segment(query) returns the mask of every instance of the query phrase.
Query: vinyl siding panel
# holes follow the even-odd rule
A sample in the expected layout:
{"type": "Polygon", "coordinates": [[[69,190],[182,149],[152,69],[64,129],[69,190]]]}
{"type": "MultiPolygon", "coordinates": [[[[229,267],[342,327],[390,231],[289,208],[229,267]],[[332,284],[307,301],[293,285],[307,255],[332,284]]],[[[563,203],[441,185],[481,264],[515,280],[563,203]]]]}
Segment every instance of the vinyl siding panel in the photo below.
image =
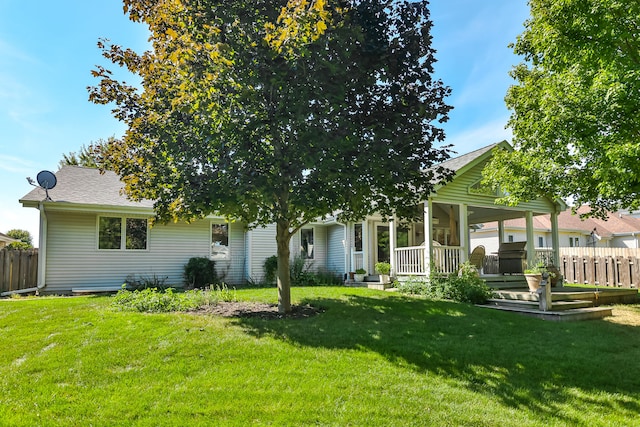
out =
{"type": "Polygon", "coordinates": [[[341,225],[334,225],[327,227],[327,270],[336,274],[342,277],[345,272],[345,227],[341,225]]]}
{"type": "MultiPolygon", "coordinates": [[[[210,220],[203,220],[189,224],[181,223],[164,225],[158,224],[149,228],[147,239],[147,250],[132,251],[114,250],[97,250],[98,231],[97,224],[99,213],[60,212],[50,211],[47,214],[48,223],[47,246],[47,259],[45,279],[47,292],[64,292],[76,288],[85,288],[111,286],[120,286],[131,273],[140,276],[155,276],[166,279],[166,284],[183,285],[183,267],[191,257],[210,256],[210,220]]],[[[232,224],[230,228],[230,244],[232,256],[231,261],[218,261],[218,272],[226,274],[225,280],[229,283],[241,283],[243,276],[244,254],[244,230],[240,224],[232,224]]]]}
{"type": "Polygon", "coordinates": [[[265,227],[259,227],[248,231],[246,240],[247,250],[247,272],[248,280],[261,283],[264,279],[264,261],[269,257],[277,254],[276,235],[276,226],[273,224],[265,227]]]}
{"type": "MultiPolygon", "coordinates": [[[[490,196],[478,194],[472,194],[468,192],[469,187],[478,182],[482,177],[482,170],[486,164],[486,161],[471,168],[455,178],[455,180],[438,189],[436,195],[432,197],[434,202],[464,203],[470,205],[489,207],[493,207],[501,209],[511,209],[502,205],[495,205],[495,196],[490,196]]],[[[528,202],[524,202],[519,204],[516,210],[531,210],[538,213],[547,213],[553,211],[553,204],[548,200],[541,198],[528,202]]]]}

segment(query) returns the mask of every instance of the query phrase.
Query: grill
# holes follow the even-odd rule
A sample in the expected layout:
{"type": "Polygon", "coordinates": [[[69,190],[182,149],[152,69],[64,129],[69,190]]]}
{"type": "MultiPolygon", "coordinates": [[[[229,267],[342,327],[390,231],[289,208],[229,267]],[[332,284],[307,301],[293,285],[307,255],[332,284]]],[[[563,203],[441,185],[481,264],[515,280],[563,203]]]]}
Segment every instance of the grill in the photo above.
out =
{"type": "Polygon", "coordinates": [[[524,271],[526,263],[526,249],[525,251],[526,241],[521,242],[516,242],[502,243],[499,248],[498,254],[499,266],[499,274],[510,274],[517,273],[522,274],[524,271]]]}

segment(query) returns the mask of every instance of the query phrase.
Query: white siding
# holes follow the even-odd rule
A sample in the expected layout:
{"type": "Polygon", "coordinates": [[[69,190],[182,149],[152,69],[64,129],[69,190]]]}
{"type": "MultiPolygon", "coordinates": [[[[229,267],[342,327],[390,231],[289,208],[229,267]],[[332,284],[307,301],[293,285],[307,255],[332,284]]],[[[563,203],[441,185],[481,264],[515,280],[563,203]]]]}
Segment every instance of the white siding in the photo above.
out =
{"type": "MultiPolygon", "coordinates": [[[[107,251],[97,249],[97,213],[84,213],[47,211],[48,224],[46,272],[45,279],[47,292],[62,292],[77,288],[85,288],[109,286],[121,286],[129,274],[167,278],[167,284],[178,285],[183,284],[183,267],[191,257],[210,256],[210,220],[203,220],[189,224],[181,223],[164,225],[157,224],[149,229],[147,250],[133,251],[123,251],[119,250],[107,251]]],[[[230,242],[232,258],[229,262],[221,261],[217,262],[218,272],[226,274],[225,280],[231,284],[243,282],[244,252],[243,226],[239,224],[232,224],[230,228],[230,242]]]]}
{"type": "Polygon", "coordinates": [[[327,270],[336,274],[342,277],[345,272],[345,227],[341,225],[334,225],[327,227],[327,270]]]}
{"type": "Polygon", "coordinates": [[[274,224],[265,227],[258,227],[247,232],[247,278],[252,281],[257,282],[262,282],[264,278],[264,269],[263,265],[266,258],[277,254],[276,235],[276,225],[274,224]]]}

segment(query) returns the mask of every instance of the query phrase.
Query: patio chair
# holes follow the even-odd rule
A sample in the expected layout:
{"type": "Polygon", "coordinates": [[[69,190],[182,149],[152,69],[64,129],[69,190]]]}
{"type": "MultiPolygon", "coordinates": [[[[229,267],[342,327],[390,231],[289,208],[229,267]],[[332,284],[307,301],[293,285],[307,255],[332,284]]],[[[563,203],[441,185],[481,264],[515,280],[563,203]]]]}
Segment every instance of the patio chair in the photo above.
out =
{"type": "Polygon", "coordinates": [[[485,247],[482,245],[478,245],[480,246],[475,247],[470,255],[469,262],[477,268],[479,273],[482,274],[484,260],[485,254],[485,247]]]}

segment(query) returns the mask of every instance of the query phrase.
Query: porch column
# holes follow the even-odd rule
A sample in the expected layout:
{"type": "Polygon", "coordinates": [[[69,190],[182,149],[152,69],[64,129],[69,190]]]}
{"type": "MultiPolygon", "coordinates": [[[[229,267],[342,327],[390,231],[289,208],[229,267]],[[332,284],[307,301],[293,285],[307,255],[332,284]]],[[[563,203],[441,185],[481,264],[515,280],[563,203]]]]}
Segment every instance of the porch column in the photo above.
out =
{"type": "Polygon", "coordinates": [[[395,260],[396,252],[396,222],[394,218],[389,219],[389,240],[390,260],[391,270],[390,275],[393,276],[395,275],[396,267],[396,258],[395,260]]]}
{"type": "Polygon", "coordinates": [[[362,224],[362,234],[363,234],[362,238],[363,242],[362,249],[363,264],[362,268],[366,270],[368,274],[370,273],[369,268],[369,260],[371,248],[373,244],[372,240],[372,236],[373,236],[370,232],[370,221],[366,220],[362,224]]]}
{"type": "Polygon", "coordinates": [[[560,245],[559,240],[558,217],[558,213],[554,211],[551,215],[551,225],[552,241],[553,257],[552,259],[555,266],[559,267],[560,262],[559,261],[559,249],[560,245]]]}
{"type": "Polygon", "coordinates": [[[344,230],[344,238],[343,242],[344,246],[344,270],[347,275],[348,280],[348,273],[352,271],[353,265],[353,253],[354,249],[351,240],[349,231],[351,222],[347,222],[343,224],[344,230]]]}
{"type": "Polygon", "coordinates": [[[462,248],[461,251],[461,257],[460,262],[463,263],[467,261],[469,257],[470,247],[470,240],[468,224],[468,208],[466,204],[459,204],[459,221],[460,225],[459,228],[460,238],[459,240],[462,248]]]}
{"type": "Polygon", "coordinates": [[[527,252],[527,268],[532,268],[535,264],[536,260],[536,256],[534,240],[533,215],[532,211],[526,211],[525,220],[526,218],[526,230],[527,252]]]}
{"type": "Polygon", "coordinates": [[[498,223],[498,235],[499,245],[504,242],[504,220],[499,220],[498,223]]]}
{"type": "Polygon", "coordinates": [[[425,238],[424,259],[423,258],[424,266],[424,272],[427,276],[430,276],[432,245],[433,240],[432,233],[432,203],[431,199],[424,202],[424,234],[425,238]]]}

